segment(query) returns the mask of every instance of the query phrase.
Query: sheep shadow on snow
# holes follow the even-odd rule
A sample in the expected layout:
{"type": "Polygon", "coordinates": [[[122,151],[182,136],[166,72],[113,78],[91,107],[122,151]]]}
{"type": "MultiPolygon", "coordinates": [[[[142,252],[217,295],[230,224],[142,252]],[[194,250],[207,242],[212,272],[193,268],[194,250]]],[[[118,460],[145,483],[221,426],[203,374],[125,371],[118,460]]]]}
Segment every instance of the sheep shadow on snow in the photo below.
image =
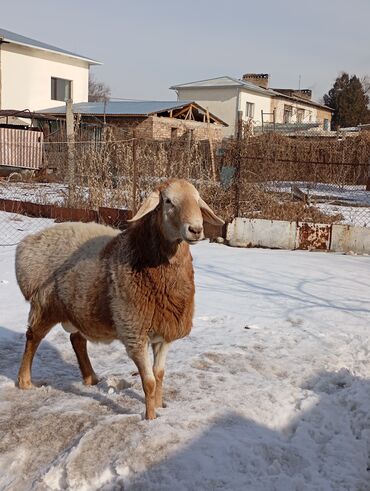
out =
{"type": "Polygon", "coordinates": [[[227,412],[215,420],[197,439],[184,443],[183,449],[149,466],[144,472],[136,474],[123,488],[132,491],[146,489],[169,491],[173,489],[185,489],[249,491],[294,491],[301,490],[350,491],[370,491],[370,381],[351,375],[349,371],[343,369],[338,372],[322,372],[302,385],[302,389],[309,391],[315,401],[308,410],[298,410],[296,417],[291,419],[288,425],[275,431],[246,418],[234,411],[227,412]]]}
{"type": "MultiPolygon", "coordinates": [[[[55,366],[58,365],[58,369],[63,375],[64,379],[72,379],[78,376],[78,366],[69,363],[64,360],[57,349],[45,339],[41,343],[35,356],[33,364],[34,371],[36,375],[35,380],[36,386],[39,378],[47,380],[50,385],[56,388],[60,388],[59,384],[56,386],[56,380],[58,377],[55,372],[55,366]],[[50,373],[52,366],[54,370],[52,378],[50,373]]],[[[26,327],[23,333],[14,332],[0,325],[0,374],[16,382],[19,368],[24,350],[26,338],[26,327]]]]}
{"type": "MultiPolygon", "coordinates": [[[[252,491],[275,491],[323,489],[336,491],[347,490],[366,491],[370,489],[369,455],[370,413],[370,381],[352,375],[349,371],[343,369],[338,372],[321,372],[307,381],[300,387],[311,404],[306,405],[306,409],[301,410],[299,406],[287,426],[276,430],[266,427],[244,417],[235,409],[219,416],[209,427],[207,422],[199,428],[203,431],[198,438],[186,442],[180,451],[171,451],[171,440],[163,447],[164,441],[154,442],[154,450],[159,443],[160,448],[155,452],[143,471],[132,475],[128,484],[117,475],[113,484],[130,490],[153,489],[164,491],[175,489],[216,489],[252,491]],[[167,448],[165,458],[157,459],[163,448],[167,448]]],[[[58,350],[44,339],[35,358],[35,381],[43,379],[53,387],[66,393],[91,397],[117,414],[130,414],[129,408],[122,407],[100,393],[71,386],[80,378],[78,365],[64,360],[58,350]],[[61,380],[57,381],[62,372],[61,380]]],[[[4,327],[0,327],[0,375],[15,381],[24,346],[24,334],[15,333],[4,327]]],[[[96,472],[100,472],[99,465],[105,466],[107,455],[100,455],[99,438],[104,438],[104,427],[90,450],[97,457],[96,472]]],[[[121,431],[126,433],[127,429],[123,423],[121,431]]],[[[125,393],[136,392],[128,388],[125,393]]],[[[116,442],[111,449],[114,455],[116,442]]],[[[102,446],[101,452],[108,451],[102,446]]],[[[138,398],[134,394],[128,396],[138,398]]],[[[131,431],[135,431],[135,423],[131,431]]]]}
{"type": "MultiPolygon", "coordinates": [[[[36,386],[46,385],[63,392],[77,395],[90,397],[101,404],[106,406],[113,412],[117,414],[137,414],[137,413],[112,401],[110,398],[105,396],[109,388],[107,382],[103,379],[98,383],[99,390],[98,392],[84,386],[81,379],[81,373],[76,359],[72,364],[65,360],[55,346],[44,338],[41,342],[34,359],[33,364],[33,381],[36,386]]],[[[18,333],[10,330],[0,325],[0,375],[12,380],[16,386],[18,372],[24,350],[26,337],[25,333],[18,333]]],[[[143,398],[132,389],[127,389],[125,393],[129,397],[143,402],[143,398]]],[[[70,344],[71,356],[74,357],[72,345],[70,344]]],[[[126,383],[128,388],[130,383],[126,383]]]]}

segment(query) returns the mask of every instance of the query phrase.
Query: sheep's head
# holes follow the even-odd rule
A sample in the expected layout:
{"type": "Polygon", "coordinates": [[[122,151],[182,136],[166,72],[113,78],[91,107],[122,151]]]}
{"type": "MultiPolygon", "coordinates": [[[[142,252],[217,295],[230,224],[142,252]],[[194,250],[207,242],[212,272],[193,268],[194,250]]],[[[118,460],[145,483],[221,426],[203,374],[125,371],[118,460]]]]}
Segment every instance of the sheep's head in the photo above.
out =
{"type": "Polygon", "coordinates": [[[163,234],[166,239],[172,242],[179,240],[184,240],[189,243],[194,243],[204,238],[203,225],[203,220],[214,225],[221,225],[225,222],[216,215],[206,203],[201,198],[195,187],[187,181],[179,179],[171,179],[160,186],[150,194],[142,204],[135,216],[129,221],[133,222],[139,220],[150,212],[156,211],[160,218],[159,222],[163,234]]]}

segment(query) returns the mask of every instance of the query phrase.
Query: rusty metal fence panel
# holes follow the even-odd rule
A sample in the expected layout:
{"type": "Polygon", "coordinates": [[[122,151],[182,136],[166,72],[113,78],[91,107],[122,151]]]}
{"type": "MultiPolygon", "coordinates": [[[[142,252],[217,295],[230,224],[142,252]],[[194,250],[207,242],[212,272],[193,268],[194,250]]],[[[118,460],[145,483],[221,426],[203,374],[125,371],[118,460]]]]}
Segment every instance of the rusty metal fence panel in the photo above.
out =
{"type": "Polygon", "coordinates": [[[18,168],[31,169],[35,170],[40,168],[42,164],[43,132],[39,131],[36,131],[13,128],[0,127],[0,165],[18,168]]]}

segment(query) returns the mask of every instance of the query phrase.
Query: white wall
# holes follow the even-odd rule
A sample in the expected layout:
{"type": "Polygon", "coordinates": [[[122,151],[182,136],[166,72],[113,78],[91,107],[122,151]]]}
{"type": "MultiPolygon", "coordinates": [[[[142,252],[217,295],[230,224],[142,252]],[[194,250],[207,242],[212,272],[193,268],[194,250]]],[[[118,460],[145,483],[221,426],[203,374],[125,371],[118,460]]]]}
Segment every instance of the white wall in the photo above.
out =
{"type": "Polygon", "coordinates": [[[261,125],[261,109],[266,113],[271,113],[271,98],[272,97],[248,91],[242,88],[234,87],[227,87],[223,88],[182,88],[178,89],[178,94],[180,99],[194,100],[227,123],[229,127],[224,129],[224,136],[235,135],[237,116],[237,111],[243,111],[243,120],[247,120],[246,113],[246,102],[254,103],[254,121],[256,125],[261,125]],[[238,91],[240,91],[239,98],[239,105],[238,102],[238,91]]]}
{"type": "Polygon", "coordinates": [[[237,115],[237,87],[223,88],[197,88],[181,88],[177,90],[179,99],[184,100],[190,100],[198,103],[203,107],[228,124],[229,126],[223,129],[224,136],[234,135],[237,115]]]}
{"type": "Polygon", "coordinates": [[[285,105],[293,107],[293,110],[291,119],[291,123],[297,123],[297,109],[304,109],[304,117],[302,121],[304,123],[314,123],[319,122],[317,116],[317,109],[313,106],[308,105],[285,99],[274,98],[272,102],[272,110],[275,109],[276,123],[284,123],[284,107],[285,105]]]}
{"type": "MultiPolygon", "coordinates": [[[[256,126],[261,125],[261,110],[265,113],[271,113],[271,97],[267,95],[261,95],[241,89],[240,93],[239,106],[239,110],[243,112],[243,119],[246,120],[250,119],[246,117],[246,103],[248,102],[254,104],[254,114],[253,121],[256,126]]],[[[271,117],[270,115],[264,114],[264,121],[269,122],[271,117]]]]}
{"type": "Polygon", "coordinates": [[[13,44],[2,44],[1,49],[2,93],[2,109],[28,109],[32,111],[63,105],[64,102],[51,100],[51,77],[63,78],[72,81],[72,96],[74,102],[88,102],[88,83],[89,67],[87,62],[61,55],[13,44]]]}
{"type": "Polygon", "coordinates": [[[233,87],[210,87],[204,88],[189,87],[187,88],[180,88],[177,90],[179,99],[190,100],[195,101],[215,115],[224,121],[230,126],[222,131],[225,136],[235,135],[237,116],[237,111],[242,111],[244,121],[248,120],[246,113],[246,102],[254,103],[254,115],[253,119],[255,127],[261,125],[261,111],[264,111],[264,122],[273,122],[272,111],[276,109],[276,123],[284,123],[284,105],[289,105],[293,107],[293,111],[291,120],[292,124],[297,122],[297,109],[304,109],[304,114],[303,123],[315,122],[323,123],[324,118],[331,120],[331,112],[327,112],[305,103],[295,102],[282,98],[272,97],[269,95],[260,94],[249,91],[243,88],[233,87]],[[240,92],[238,105],[238,89],[240,92]]]}

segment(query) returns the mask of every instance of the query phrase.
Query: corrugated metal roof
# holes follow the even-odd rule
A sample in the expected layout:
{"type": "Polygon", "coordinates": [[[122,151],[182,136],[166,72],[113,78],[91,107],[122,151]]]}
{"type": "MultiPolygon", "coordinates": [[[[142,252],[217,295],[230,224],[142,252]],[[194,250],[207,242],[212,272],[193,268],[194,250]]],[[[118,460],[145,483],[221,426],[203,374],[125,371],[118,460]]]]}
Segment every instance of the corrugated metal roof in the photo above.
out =
{"type": "Polygon", "coordinates": [[[170,89],[176,90],[182,88],[209,88],[216,87],[214,88],[235,87],[239,87],[247,89],[257,93],[266,94],[272,94],[272,91],[269,89],[265,89],[247,81],[236,79],[232,77],[227,76],[224,76],[203,80],[171,86],[170,89]]]}
{"type": "Polygon", "coordinates": [[[77,54],[54,46],[29,38],[7,30],[0,28],[0,39],[2,38],[4,41],[34,48],[53,52],[69,56],[75,58],[83,59],[93,65],[94,64],[98,65],[102,63],[88,57],[77,54]]]}
{"type": "Polygon", "coordinates": [[[241,85],[240,81],[227,76],[219,77],[208,79],[185,83],[176,85],[170,87],[170,89],[184,88],[199,87],[212,87],[239,86],[241,85]]]}
{"type": "MultiPolygon", "coordinates": [[[[183,101],[109,101],[105,104],[102,102],[86,102],[73,104],[73,111],[76,113],[88,115],[131,115],[148,116],[157,113],[171,110],[181,108],[189,104],[194,101],[183,101]]],[[[40,113],[59,114],[65,114],[65,105],[57,107],[44,109],[39,111],[40,113]]]]}

